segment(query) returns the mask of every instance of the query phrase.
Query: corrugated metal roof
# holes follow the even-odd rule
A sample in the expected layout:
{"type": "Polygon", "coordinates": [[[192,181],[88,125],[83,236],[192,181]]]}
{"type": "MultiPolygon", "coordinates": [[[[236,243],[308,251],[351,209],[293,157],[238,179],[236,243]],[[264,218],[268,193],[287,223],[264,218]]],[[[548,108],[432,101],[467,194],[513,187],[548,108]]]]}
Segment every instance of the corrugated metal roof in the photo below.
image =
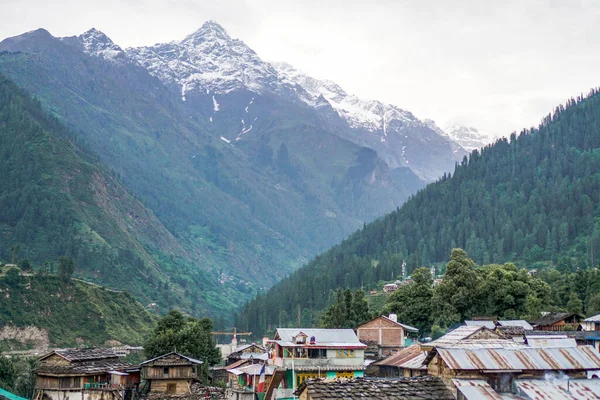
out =
{"type": "Polygon", "coordinates": [[[291,342],[293,336],[299,332],[305,333],[308,338],[310,338],[314,336],[317,344],[325,345],[329,343],[342,344],[348,344],[354,346],[366,346],[361,343],[352,329],[323,329],[301,328],[303,329],[296,328],[292,329],[286,328],[279,328],[275,335],[275,339],[279,338],[283,342],[291,342]]]}
{"type": "Polygon", "coordinates": [[[568,379],[561,380],[558,379],[554,380],[516,380],[515,382],[517,389],[519,395],[526,396],[527,399],[536,400],[596,400],[600,399],[600,380],[584,379],[568,379]]]}
{"type": "Polygon", "coordinates": [[[498,322],[499,326],[507,327],[512,326],[521,327],[525,330],[533,330],[533,327],[527,321],[523,320],[499,320],[498,322]]]}
{"type": "Polygon", "coordinates": [[[482,380],[472,380],[454,379],[452,380],[458,391],[462,393],[466,400],[483,400],[487,399],[496,400],[502,400],[502,398],[486,381],[482,380]]]}
{"type": "Polygon", "coordinates": [[[421,350],[421,346],[418,344],[414,344],[410,346],[401,350],[397,353],[390,356],[382,360],[375,363],[375,365],[384,366],[400,367],[401,365],[414,358],[424,354],[424,351],[421,350]]]}
{"type": "Polygon", "coordinates": [[[592,316],[585,319],[584,322],[600,322],[600,314],[594,316],[592,316]]]}
{"type": "Polygon", "coordinates": [[[494,322],[489,320],[465,320],[465,324],[468,326],[484,326],[489,329],[495,329],[496,326],[494,322]]]}
{"type": "Polygon", "coordinates": [[[494,335],[499,338],[501,336],[490,329],[480,325],[463,325],[447,333],[441,337],[431,342],[424,344],[427,347],[435,347],[444,345],[453,344],[466,339],[470,337],[476,333],[484,329],[490,332],[490,335],[494,335]]]}
{"type": "Polygon", "coordinates": [[[442,344],[436,347],[445,348],[511,348],[524,347],[525,345],[521,343],[518,343],[513,340],[507,339],[466,339],[454,343],[442,344]]]}
{"type": "Polygon", "coordinates": [[[576,339],[572,338],[557,336],[528,336],[526,338],[527,344],[531,347],[545,347],[543,348],[552,347],[577,347],[576,339]]]}
{"type": "Polygon", "coordinates": [[[486,370],[490,371],[497,370],[585,370],[600,369],[600,355],[590,346],[578,346],[580,347],[556,348],[531,348],[523,347],[519,348],[491,349],[438,348],[437,352],[451,369],[460,370],[486,370]]]}

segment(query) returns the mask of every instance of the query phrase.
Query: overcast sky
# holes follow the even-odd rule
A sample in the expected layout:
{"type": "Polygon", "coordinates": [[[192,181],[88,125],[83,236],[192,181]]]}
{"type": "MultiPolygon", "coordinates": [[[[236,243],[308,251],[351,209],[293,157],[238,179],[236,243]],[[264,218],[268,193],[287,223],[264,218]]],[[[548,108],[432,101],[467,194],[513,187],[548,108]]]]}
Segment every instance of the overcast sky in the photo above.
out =
{"type": "Polygon", "coordinates": [[[56,36],[76,35],[94,27],[104,32],[122,47],[146,45],[180,39],[198,29],[205,20],[216,20],[233,36],[243,40],[267,61],[287,61],[310,75],[335,81],[348,91],[362,97],[392,103],[411,111],[418,117],[434,119],[440,126],[456,122],[501,135],[536,124],[558,104],[600,85],[600,2],[577,0],[518,1],[386,0],[249,0],[133,0],[61,1],[1,0],[0,5],[0,37],[4,38],[42,27],[56,36]]]}

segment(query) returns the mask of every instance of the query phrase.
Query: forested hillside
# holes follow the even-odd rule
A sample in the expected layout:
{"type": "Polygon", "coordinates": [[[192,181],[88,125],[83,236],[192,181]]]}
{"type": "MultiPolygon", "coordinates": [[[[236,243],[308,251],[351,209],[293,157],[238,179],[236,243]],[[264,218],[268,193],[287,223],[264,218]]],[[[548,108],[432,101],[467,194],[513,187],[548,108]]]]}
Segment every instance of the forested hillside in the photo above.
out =
{"type": "Polygon", "coordinates": [[[118,288],[126,288],[145,304],[155,302],[165,309],[175,303],[187,309],[211,309],[217,312],[232,306],[223,301],[215,302],[210,295],[199,296],[217,285],[217,279],[196,268],[182,279],[174,274],[168,275],[169,270],[189,269],[190,259],[177,241],[153,214],[133,196],[96,160],[71,142],[72,133],[56,119],[48,116],[41,109],[39,103],[0,74],[0,238],[0,257],[8,261],[29,260],[37,268],[62,256],[72,256],[76,264],[75,275],[94,281],[100,281],[118,288]],[[195,288],[193,295],[184,291],[187,286],[195,288]]]}
{"type": "Polygon", "coordinates": [[[314,322],[318,312],[329,303],[331,290],[340,287],[373,288],[379,280],[392,280],[401,274],[401,263],[406,260],[409,273],[416,268],[447,260],[452,248],[461,247],[479,264],[514,262],[525,267],[542,269],[555,264],[560,271],[584,270],[596,265],[600,259],[600,103],[600,94],[594,90],[588,96],[570,100],[545,118],[537,129],[524,130],[479,151],[475,151],[449,174],[422,190],[396,211],[364,227],[339,245],[320,256],[247,305],[238,318],[239,326],[259,333],[274,324],[298,322],[298,314],[305,325],[314,322]]]}

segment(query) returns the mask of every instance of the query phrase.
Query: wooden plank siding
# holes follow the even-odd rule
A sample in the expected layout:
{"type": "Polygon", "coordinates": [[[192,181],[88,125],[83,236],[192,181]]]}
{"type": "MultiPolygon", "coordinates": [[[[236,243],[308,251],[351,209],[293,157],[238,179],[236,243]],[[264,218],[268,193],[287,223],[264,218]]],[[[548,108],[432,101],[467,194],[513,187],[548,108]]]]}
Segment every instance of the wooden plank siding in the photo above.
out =
{"type": "Polygon", "coordinates": [[[151,381],[151,385],[150,392],[158,392],[174,394],[190,394],[190,386],[192,382],[187,380],[174,380],[163,379],[159,380],[151,381]],[[169,391],[169,389],[173,389],[174,387],[174,391],[169,391]]]}
{"type": "Polygon", "coordinates": [[[197,378],[197,371],[195,366],[172,366],[166,367],[160,366],[156,366],[152,367],[143,367],[143,375],[145,379],[154,380],[179,378],[188,379],[193,379],[197,378]]]}

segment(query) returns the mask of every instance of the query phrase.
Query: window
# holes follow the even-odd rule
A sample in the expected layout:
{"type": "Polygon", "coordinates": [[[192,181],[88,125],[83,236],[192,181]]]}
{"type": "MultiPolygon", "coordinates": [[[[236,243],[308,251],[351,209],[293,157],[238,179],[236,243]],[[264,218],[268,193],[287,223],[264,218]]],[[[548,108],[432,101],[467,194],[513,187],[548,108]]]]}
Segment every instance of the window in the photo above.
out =
{"type": "Polygon", "coordinates": [[[353,349],[340,349],[336,351],[336,353],[337,357],[342,358],[351,358],[355,357],[355,350],[353,349]]]}
{"type": "Polygon", "coordinates": [[[320,377],[326,377],[326,373],[322,373],[321,376],[320,376],[318,372],[310,372],[308,373],[298,373],[296,376],[296,387],[299,387],[302,383],[308,379],[317,379],[320,377]]]}
{"type": "MultiPolygon", "coordinates": [[[[170,383],[166,385],[168,386],[167,387],[166,392],[171,394],[175,394],[176,392],[176,383],[170,383]]],[[[164,368],[167,369],[168,371],[168,368],[164,368]]]]}
{"type": "Polygon", "coordinates": [[[352,371],[339,371],[335,374],[337,378],[350,379],[354,378],[354,372],[352,371]]]}
{"type": "Polygon", "coordinates": [[[169,369],[170,368],[167,367],[163,368],[163,373],[164,377],[168,377],[169,375],[169,369]]]}

